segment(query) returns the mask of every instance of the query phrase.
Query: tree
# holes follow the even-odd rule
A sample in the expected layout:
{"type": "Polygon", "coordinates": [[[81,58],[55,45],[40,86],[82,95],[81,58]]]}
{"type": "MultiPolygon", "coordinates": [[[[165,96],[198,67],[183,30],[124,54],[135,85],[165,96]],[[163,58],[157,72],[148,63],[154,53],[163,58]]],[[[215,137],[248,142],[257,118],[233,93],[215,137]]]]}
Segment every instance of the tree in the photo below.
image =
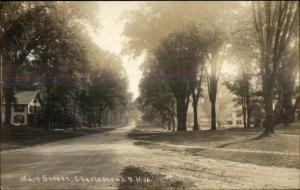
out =
{"type": "Polygon", "coordinates": [[[164,78],[167,82],[173,94],[176,99],[177,123],[177,131],[186,131],[187,127],[186,126],[187,108],[188,110],[189,101],[191,93],[194,88],[194,82],[196,79],[199,64],[205,57],[205,51],[207,48],[206,42],[203,37],[198,34],[201,34],[198,29],[195,25],[191,25],[178,32],[171,34],[167,39],[162,42],[160,46],[155,52],[155,56],[160,69],[161,69],[164,74],[164,78]]]}
{"type": "Polygon", "coordinates": [[[102,124],[108,118],[104,118],[104,117],[108,111],[113,111],[117,108],[121,108],[126,107],[130,100],[127,90],[127,80],[124,68],[122,66],[120,58],[115,55],[102,50],[94,44],[94,46],[90,45],[90,49],[87,53],[87,57],[88,71],[86,72],[88,80],[87,89],[82,92],[80,97],[82,109],[87,113],[85,115],[88,122],[89,126],[101,126],[102,124]]]}
{"type": "MultiPolygon", "coordinates": [[[[14,18],[6,17],[13,8],[6,4],[4,17],[1,13],[1,21],[5,22],[6,26],[5,30],[1,28],[1,49],[4,53],[6,61],[5,70],[5,79],[9,76],[10,81],[5,81],[6,105],[7,107],[6,122],[9,123],[10,115],[9,109],[14,98],[14,89],[17,90],[27,88],[21,85],[24,79],[32,81],[31,85],[36,89],[42,89],[42,96],[45,109],[46,119],[52,122],[61,123],[74,123],[74,128],[77,122],[90,113],[83,105],[88,104],[93,106],[93,122],[100,125],[106,110],[123,109],[127,106],[130,100],[127,90],[127,81],[124,68],[122,68],[120,58],[103,51],[94,44],[88,34],[86,28],[91,29],[97,29],[97,23],[98,7],[91,3],[68,3],[56,2],[52,3],[44,2],[36,3],[30,3],[19,4],[24,10],[23,12],[19,11],[14,18]]],[[[1,10],[5,5],[1,3],[1,10]]]]}
{"type": "Polygon", "coordinates": [[[254,110],[254,108],[256,105],[256,100],[254,90],[251,86],[251,81],[249,81],[242,76],[238,76],[238,77],[232,80],[226,80],[224,83],[225,85],[230,91],[232,93],[236,96],[233,100],[237,105],[241,105],[242,109],[243,120],[244,128],[249,128],[251,124],[252,117],[253,116],[249,114],[254,110]],[[244,81],[247,80],[247,83],[244,81]]]}
{"type": "Polygon", "coordinates": [[[200,67],[198,75],[194,85],[194,89],[193,89],[191,94],[192,98],[193,113],[194,117],[193,122],[194,120],[193,130],[199,130],[198,115],[198,103],[199,99],[202,95],[203,88],[202,87],[203,80],[205,76],[204,77],[205,63],[205,59],[201,62],[200,63],[200,67]]]}
{"type": "MultiPolygon", "coordinates": [[[[33,55],[33,52],[38,50],[49,51],[45,49],[45,44],[50,47],[49,43],[67,47],[65,40],[63,44],[56,38],[63,37],[67,30],[71,29],[77,31],[79,24],[86,20],[86,23],[92,23],[94,18],[90,14],[96,14],[95,9],[91,9],[91,5],[81,4],[64,3],[58,2],[53,3],[45,2],[25,2],[15,3],[5,2],[1,4],[1,17],[1,39],[1,51],[4,55],[4,79],[9,77],[9,81],[4,81],[4,93],[6,105],[5,123],[10,124],[10,115],[11,105],[14,100],[14,90],[17,83],[16,79],[21,72],[20,66],[27,62],[29,57],[33,55]],[[90,9],[89,12],[83,10],[87,8],[90,9]]],[[[46,63],[50,59],[48,55],[47,61],[42,63],[46,63]]]]}
{"type": "Polygon", "coordinates": [[[276,103],[275,109],[279,108],[275,114],[276,118],[275,119],[275,123],[279,123],[283,122],[287,124],[294,122],[295,118],[295,111],[300,98],[300,95],[295,96],[296,77],[299,72],[297,68],[297,63],[299,63],[299,37],[294,35],[291,40],[291,42],[286,51],[279,66],[278,70],[277,81],[277,86],[275,83],[275,87],[277,91],[273,92],[278,95],[278,99],[276,103]],[[293,98],[297,99],[293,104],[293,98]]]}
{"type": "Polygon", "coordinates": [[[246,97],[245,84],[243,80],[239,79],[236,79],[232,81],[225,81],[224,83],[227,88],[235,95],[236,95],[236,98],[233,99],[237,104],[242,106],[243,121],[244,127],[244,128],[248,127],[247,124],[247,108],[249,108],[246,104],[246,97]]]}
{"type": "MultiPolygon", "coordinates": [[[[233,13],[240,8],[239,2],[223,2],[217,4],[213,2],[192,2],[188,3],[180,2],[164,2],[160,3],[154,2],[146,2],[141,9],[129,12],[124,18],[127,20],[123,34],[127,37],[127,46],[122,50],[126,53],[134,56],[138,56],[144,52],[151,53],[153,49],[159,48],[161,42],[171,34],[177,31],[190,22],[200,22],[202,27],[206,28],[212,24],[215,26],[229,27],[228,21],[232,20],[231,16],[235,14],[233,13]]],[[[212,92],[216,85],[212,84],[212,92]]]]}
{"type": "Polygon", "coordinates": [[[206,31],[209,41],[209,46],[207,56],[210,71],[206,70],[206,75],[208,90],[209,98],[211,105],[211,128],[212,130],[216,130],[216,103],[218,84],[221,69],[225,54],[227,44],[226,39],[226,33],[225,33],[218,27],[213,26],[213,27],[208,28],[210,29],[206,31]]]}
{"type": "Polygon", "coordinates": [[[159,46],[163,39],[167,38],[170,34],[179,30],[184,26],[192,22],[200,22],[205,26],[215,22],[217,17],[219,24],[221,19],[223,23],[221,25],[225,27],[225,23],[232,20],[230,16],[234,10],[238,10],[240,7],[240,2],[220,2],[218,3],[205,1],[199,2],[189,2],[189,3],[177,1],[177,2],[144,2],[139,9],[133,10],[127,13],[123,18],[125,21],[125,27],[123,33],[123,35],[127,37],[127,44],[122,51],[125,53],[134,56],[138,56],[145,52],[150,52],[159,46]]]}
{"type": "Polygon", "coordinates": [[[274,118],[273,105],[273,98],[274,94],[273,91],[275,79],[278,73],[279,65],[290,41],[291,36],[293,31],[296,26],[296,21],[299,16],[299,2],[283,1],[275,2],[270,1],[266,2],[253,2],[252,5],[254,25],[256,30],[257,40],[259,45],[260,55],[260,59],[259,64],[260,70],[262,77],[262,82],[264,102],[265,118],[265,130],[264,135],[268,136],[273,133],[274,118]]]}
{"type": "Polygon", "coordinates": [[[175,131],[175,117],[176,113],[175,109],[176,101],[167,83],[162,75],[162,73],[159,69],[152,56],[148,58],[143,66],[143,77],[139,85],[140,92],[140,96],[138,98],[138,105],[140,110],[143,114],[143,120],[150,122],[155,123],[158,117],[160,126],[166,126],[167,129],[175,131]]]}
{"type": "Polygon", "coordinates": [[[236,20],[234,29],[231,33],[229,53],[231,58],[231,62],[237,66],[238,70],[238,74],[237,78],[233,80],[233,83],[227,82],[226,85],[237,97],[237,101],[242,107],[243,116],[244,122],[244,126],[249,128],[251,124],[251,102],[253,97],[251,80],[257,73],[257,68],[255,66],[258,60],[258,46],[255,40],[255,30],[252,26],[251,14],[250,10],[248,6],[244,7],[244,11],[240,13],[240,16],[236,20]]]}

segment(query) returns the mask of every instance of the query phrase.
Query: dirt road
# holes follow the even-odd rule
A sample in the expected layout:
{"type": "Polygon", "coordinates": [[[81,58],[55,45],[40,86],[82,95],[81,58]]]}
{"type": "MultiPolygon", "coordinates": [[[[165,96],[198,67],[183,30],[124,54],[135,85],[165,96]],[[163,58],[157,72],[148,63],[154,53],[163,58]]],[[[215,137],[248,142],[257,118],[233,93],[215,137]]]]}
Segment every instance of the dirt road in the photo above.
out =
{"type": "Polygon", "coordinates": [[[127,134],[136,126],[133,124],[128,126],[104,133],[89,135],[82,137],[55,142],[23,149],[1,152],[1,189],[13,189],[17,188],[36,189],[118,189],[119,180],[123,180],[120,175],[125,168],[129,166],[141,167],[149,172],[162,174],[169,178],[177,178],[182,180],[191,182],[191,187],[197,189],[220,188],[233,188],[238,189],[245,188],[250,189],[273,188],[283,189],[300,188],[299,180],[300,176],[300,169],[292,168],[269,167],[221,160],[208,159],[200,156],[189,155],[185,152],[168,151],[159,149],[151,149],[140,146],[134,145],[134,141],[128,138],[127,134]]]}

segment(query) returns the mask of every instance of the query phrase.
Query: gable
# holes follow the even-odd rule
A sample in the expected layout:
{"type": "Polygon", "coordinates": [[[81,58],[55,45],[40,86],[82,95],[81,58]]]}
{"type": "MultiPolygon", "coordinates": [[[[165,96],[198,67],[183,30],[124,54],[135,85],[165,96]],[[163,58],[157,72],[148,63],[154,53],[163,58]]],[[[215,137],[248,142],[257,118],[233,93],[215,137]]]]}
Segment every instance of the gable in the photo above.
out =
{"type": "Polygon", "coordinates": [[[25,104],[27,105],[31,103],[36,98],[38,91],[25,91],[23,92],[19,92],[15,94],[16,102],[14,103],[19,104],[25,104]]]}
{"type": "Polygon", "coordinates": [[[40,99],[39,100],[38,95],[36,95],[32,100],[30,103],[30,104],[27,105],[37,106],[41,106],[40,99]]]}

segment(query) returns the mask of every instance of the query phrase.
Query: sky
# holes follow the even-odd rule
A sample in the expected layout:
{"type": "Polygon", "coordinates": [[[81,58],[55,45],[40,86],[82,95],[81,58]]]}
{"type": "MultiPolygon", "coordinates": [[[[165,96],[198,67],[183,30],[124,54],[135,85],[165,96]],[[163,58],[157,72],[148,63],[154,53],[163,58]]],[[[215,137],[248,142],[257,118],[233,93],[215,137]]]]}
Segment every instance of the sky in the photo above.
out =
{"type": "MultiPolygon", "coordinates": [[[[102,48],[116,54],[122,59],[122,63],[127,73],[129,80],[129,90],[133,95],[134,100],[139,94],[138,84],[142,76],[142,73],[139,68],[144,60],[144,55],[133,59],[125,55],[121,55],[121,52],[123,45],[126,45],[124,39],[126,39],[122,35],[125,23],[120,21],[125,11],[133,10],[138,8],[142,2],[126,1],[128,2],[115,1],[110,2],[99,2],[100,4],[99,16],[100,20],[99,21],[101,25],[101,29],[94,34],[92,34],[94,42],[102,48]]],[[[225,74],[231,74],[236,73],[236,68],[231,64],[225,62],[222,67],[221,72],[225,74]]]]}
{"type": "Polygon", "coordinates": [[[138,7],[141,2],[120,2],[113,1],[115,2],[100,2],[100,11],[99,9],[101,29],[93,35],[94,42],[102,48],[116,54],[122,59],[122,63],[127,73],[129,80],[129,91],[133,94],[133,98],[137,97],[139,93],[138,86],[140,78],[141,80],[142,73],[139,69],[140,65],[143,63],[144,57],[142,56],[132,59],[125,55],[121,55],[122,46],[125,45],[124,41],[124,37],[122,37],[122,33],[124,26],[124,22],[121,22],[120,19],[125,11],[133,10],[138,8],[138,7]]]}

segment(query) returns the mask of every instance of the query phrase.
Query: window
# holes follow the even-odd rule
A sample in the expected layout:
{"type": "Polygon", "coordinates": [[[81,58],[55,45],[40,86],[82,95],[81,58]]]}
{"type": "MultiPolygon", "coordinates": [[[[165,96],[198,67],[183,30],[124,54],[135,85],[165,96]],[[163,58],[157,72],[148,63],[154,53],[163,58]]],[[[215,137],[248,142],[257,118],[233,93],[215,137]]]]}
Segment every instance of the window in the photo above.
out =
{"type": "Polygon", "coordinates": [[[14,118],[14,123],[19,124],[23,124],[25,121],[25,117],[22,115],[15,115],[14,118]]]}
{"type": "Polygon", "coordinates": [[[23,105],[15,105],[14,107],[14,111],[17,112],[24,112],[25,110],[25,106],[23,105]]]}
{"type": "Polygon", "coordinates": [[[242,123],[242,121],[240,120],[236,120],[236,124],[239,125],[243,124],[242,123]]]}
{"type": "Polygon", "coordinates": [[[40,113],[42,113],[42,109],[39,105],[37,108],[37,112],[40,113]]]}
{"type": "Polygon", "coordinates": [[[232,117],[232,113],[227,113],[226,116],[226,118],[231,118],[232,117]]]}
{"type": "Polygon", "coordinates": [[[242,113],[240,112],[238,112],[237,115],[237,117],[242,117],[242,113]]]}
{"type": "Polygon", "coordinates": [[[233,123],[233,121],[226,121],[227,126],[228,125],[232,125],[233,123]]]}
{"type": "Polygon", "coordinates": [[[29,112],[32,113],[33,113],[33,108],[32,104],[29,108],[29,112]]]}
{"type": "Polygon", "coordinates": [[[40,106],[32,105],[30,106],[29,107],[29,112],[32,113],[41,113],[42,110],[40,106]]]}

